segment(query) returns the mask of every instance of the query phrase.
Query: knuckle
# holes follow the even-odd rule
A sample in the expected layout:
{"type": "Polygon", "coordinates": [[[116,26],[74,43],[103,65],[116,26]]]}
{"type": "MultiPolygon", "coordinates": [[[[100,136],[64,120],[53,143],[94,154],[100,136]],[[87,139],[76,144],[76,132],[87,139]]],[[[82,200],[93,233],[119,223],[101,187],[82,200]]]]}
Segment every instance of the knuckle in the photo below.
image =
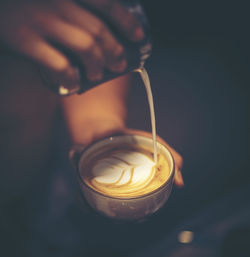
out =
{"type": "Polygon", "coordinates": [[[49,58],[49,55],[47,56],[48,62],[50,68],[57,73],[62,74],[66,73],[70,68],[71,66],[69,60],[64,56],[60,54],[55,54],[57,55],[53,55],[53,58],[49,58]]]}
{"type": "Polygon", "coordinates": [[[78,52],[86,52],[90,51],[91,52],[95,45],[95,41],[93,37],[89,35],[88,36],[86,35],[80,35],[80,33],[77,39],[75,39],[75,44],[74,42],[75,48],[75,50],[78,52]]]}
{"type": "Polygon", "coordinates": [[[90,65],[88,66],[93,66],[97,68],[95,69],[98,69],[102,67],[104,63],[104,59],[102,53],[98,47],[94,44],[93,45],[89,45],[89,47],[87,51],[86,52],[86,48],[83,52],[82,50],[81,56],[83,60],[84,63],[90,65]]]}
{"type": "Polygon", "coordinates": [[[99,40],[103,38],[104,36],[105,38],[105,33],[106,29],[104,25],[105,24],[100,23],[102,22],[97,22],[97,23],[94,29],[93,30],[93,34],[95,38],[99,40]]]}
{"type": "Polygon", "coordinates": [[[89,36],[89,37],[85,39],[83,46],[82,44],[82,49],[80,50],[89,51],[93,51],[93,50],[95,47],[95,41],[93,37],[89,36]]]}
{"type": "Polygon", "coordinates": [[[53,65],[53,69],[58,73],[62,74],[66,74],[69,69],[70,69],[70,65],[68,61],[67,60],[62,58],[61,60],[61,58],[57,60],[54,60],[53,65]]]}

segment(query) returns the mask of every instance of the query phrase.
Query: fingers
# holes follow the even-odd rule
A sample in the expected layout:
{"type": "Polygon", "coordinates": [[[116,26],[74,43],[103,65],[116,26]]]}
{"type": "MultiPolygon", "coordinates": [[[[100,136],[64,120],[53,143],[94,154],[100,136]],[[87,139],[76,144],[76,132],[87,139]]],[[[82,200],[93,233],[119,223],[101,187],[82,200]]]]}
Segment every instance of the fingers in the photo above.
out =
{"type": "MultiPolygon", "coordinates": [[[[113,72],[122,73],[126,68],[127,64],[124,49],[107,27],[102,20],[87,10],[79,6],[72,1],[64,0],[54,0],[51,2],[55,13],[52,15],[49,11],[44,19],[44,14],[36,18],[38,21],[36,25],[44,37],[65,47],[74,55],[80,58],[85,68],[87,78],[91,81],[98,81],[102,79],[105,68],[113,72]]],[[[135,17],[116,1],[110,0],[83,0],[90,6],[97,9],[110,19],[126,36],[132,40],[139,40],[140,38],[134,31],[141,27],[135,17]]]]}
{"type": "Polygon", "coordinates": [[[135,16],[132,14],[116,0],[80,0],[80,2],[87,4],[93,8],[97,9],[108,19],[115,25],[117,29],[118,29],[129,39],[133,41],[139,41],[143,39],[144,35],[144,34],[143,30],[135,16]]]}
{"type": "Polygon", "coordinates": [[[114,72],[121,72],[125,69],[127,64],[126,62],[124,50],[121,44],[117,41],[108,28],[102,21],[88,11],[78,6],[72,2],[68,1],[61,1],[58,7],[60,11],[59,15],[69,23],[73,26],[75,26],[80,29],[89,33],[102,52],[104,60],[104,66],[110,70],[114,72]]]}
{"type": "Polygon", "coordinates": [[[103,77],[104,58],[103,53],[100,48],[91,35],[87,32],[77,27],[67,23],[61,20],[57,17],[54,17],[48,20],[50,23],[48,27],[44,24],[39,28],[45,37],[65,47],[81,60],[85,67],[87,77],[93,81],[99,80],[103,77]]]}
{"type": "MultiPolygon", "coordinates": [[[[87,10],[68,0],[51,0],[49,5],[47,1],[31,2],[16,7],[6,16],[10,20],[8,32],[4,27],[2,34],[7,34],[6,42],[19,52],[37,61],[41,64],[47,67],[56,73],[62,74],[62,76],[78,79],[77,72],[72,66],[68,58],[59,46],[61,45],[71,52],[81,60],[85,68],[88,79],[94,81],[101,80],[104,69],[108,69],[114,72],[123,72],[127,65],[123,46],[117,40],[102,20],[87,10]],[[51,42],[58,43],[52,46],[51,42]],[[22,8],[22,13],[18,10],[22,8]]],[[[128,37],[130,40],[140,40],[141,35],[136,32],[140,27],[137,19],[115,0],[78,0],[92,7],[100,12],[128,37]]]]}
{"type": "Polygon", "coordinates": [[[184,182],[181,170],[182,170],[183,164],[183,159],[179,153],[178,153],[171,147],[167,144],[168,148],[172,155],[175,163],[175,175],[174,179],[176,186],[181,187],[185,186],[184,185],[184,182]]]}
{"type": "Polygon", "coordinates": [[[38,61],[38,62],[51,69],[57,72],[59,72],[67,70],[67,69],[71,67],[66,57],[64,56],[58,51],[52,47],[38,35],[31,33],[30,33],[22,43],[16,46],[19,51],[24,53],[38,61]]]}
{"type": "Polygon", "coordinates": [[[54,48],[45,41],[38,35],[31,32],[26,35],[25,39],[22,43],[15,46],[15,49],[19,52],[36,61],[43,66],[51,70],[52,72],[52,78],[54,83],[58,84],[62,84],[69,87],[79,84],[79,76],[77,70],[73,67],[71,65],[65,56],[60,52],[54,48]]]}

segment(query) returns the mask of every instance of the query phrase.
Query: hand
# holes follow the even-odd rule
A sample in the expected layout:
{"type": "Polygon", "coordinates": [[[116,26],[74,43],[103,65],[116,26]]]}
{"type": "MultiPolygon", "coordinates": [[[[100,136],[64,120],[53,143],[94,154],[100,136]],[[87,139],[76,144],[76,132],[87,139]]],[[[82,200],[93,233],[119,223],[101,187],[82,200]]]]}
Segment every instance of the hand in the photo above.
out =
{"type": "Polygon", "coordinates": [[[58,77],[58,76],[77,83],[79,78],[76,70],[72,65],[67,57],[57,46],[62,46],[80,58],[86,70],[86,74],[89,79],[93,81],[101,79],[104,68],[114,72],[122,72],[126,67],[126,60],[123,47],[117,40],[103,21],[91,12],[83,7],[85,4],[103,14],[110,21],[131,41],[137,41],[143,39],[143,32],[135,17],[131,14],[115,0],[79,0],[81,6],[70,0],[13,0],[0,3],[0,42],[16,52],[29,58],[48,68],[58,77]]]}
{"type": "MultiPolygon", "coordinates": [[[[121,126],[121,124],[109,122],[109,126],[107,127],[103,127],[102,120],[98,125],[98,121],[95,122],[92,130],[96,132],[92,135],[91,140],[90,140],[85,141],[84,145],[86,145],[86,141],[88,144],[92,143],[98,140],[112,135],[121,134],[133,134],[140,135],[148,137],[152,137],[152,134],[148,132],[140,130],[127,128],[123,126],[121,126]]],[[[171,153],[173,157],[175,165],[175,174],[174,181],[176,186],[178,187],[182,187],[184,186],[184,182],[181,170],[183,166],[183,159],[181,155],[177,152],[168,144],[161,138],[157,135],[157,141],[158,141],[167,147],[167,148],[171,153]]],[[[76,142],[81,143],[82,140],[79,140],[76,142]]]]}
{"type": "MultiPolygon", "coordinates": [[[[131,75],[125,75],[102,85],[80,95],[74,95],[61,99],[66,121],[73,144],[76,145],[80,144],[87,145],[105,137],[116,134],[137,134],[152,137],[151,133],[139,130],[126,128],[126,119],[127,113],[126,102],[126,98],[131,80],[131,75]]],[[[184,184],[181,171],[183,164],[183,160],[180,154],[179,154],[162,139],[158,135],[157,140],[166,146],[170,150],[175,162],[175,183],[178,187],[182,187],[184,184]]]]}

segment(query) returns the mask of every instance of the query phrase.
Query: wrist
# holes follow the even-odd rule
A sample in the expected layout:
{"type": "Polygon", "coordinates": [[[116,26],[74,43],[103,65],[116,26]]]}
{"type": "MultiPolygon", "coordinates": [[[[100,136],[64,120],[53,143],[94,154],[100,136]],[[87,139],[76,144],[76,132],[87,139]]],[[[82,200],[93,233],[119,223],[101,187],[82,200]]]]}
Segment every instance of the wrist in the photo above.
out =
{"type": "Polygon", "coordinates": [[[103,118],[99,119],[88,119],[84,121],[81,125],[71,129],[70,134],[72,141],[73,144],[82,144],[87,145],[99,139],[107,137],[113,134],[121,132],[125,130],[126,130],[125,122],[122,120],[118,118],[110,118],[110,117],[107,119],[103,118]]]}

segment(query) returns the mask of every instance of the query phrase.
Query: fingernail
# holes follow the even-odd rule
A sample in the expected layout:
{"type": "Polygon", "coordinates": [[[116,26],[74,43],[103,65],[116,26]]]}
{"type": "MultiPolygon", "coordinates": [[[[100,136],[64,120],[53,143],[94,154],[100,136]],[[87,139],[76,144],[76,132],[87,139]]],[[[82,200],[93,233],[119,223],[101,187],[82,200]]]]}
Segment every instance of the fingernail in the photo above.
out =
{"type": "Polygon", "coordinates": [[[127,65],[127,64],[126,60],[122,60],[122,61],[115,65],[111,67],[111,70],[114,72],[118,72],[118,73],[122,72],[126,69],[127,65]]]}
{"type": "Polygon", "coordinates": [[[66,76],[70,79],[74,80],[75,81],[79,81],[80,83],[80,74],[78,68],[74,67],[70,67],[66,72],[66,76]]]}
{"type": "Polygon", "coordinates": [[[95,81],[99,81],[103,78],[103,74],[99,72],[100,73],[96,73],[88,74],[88,76],[87,76],[89,80],[95,82],[95,81]]]}
{"type": "Polygon", "coordinates": [[[134,39],[137,41],[139,41],[143,39],[144,37],[144,32],[142,28],[141,27],[137,27],[134,32],[134,39]]]}

